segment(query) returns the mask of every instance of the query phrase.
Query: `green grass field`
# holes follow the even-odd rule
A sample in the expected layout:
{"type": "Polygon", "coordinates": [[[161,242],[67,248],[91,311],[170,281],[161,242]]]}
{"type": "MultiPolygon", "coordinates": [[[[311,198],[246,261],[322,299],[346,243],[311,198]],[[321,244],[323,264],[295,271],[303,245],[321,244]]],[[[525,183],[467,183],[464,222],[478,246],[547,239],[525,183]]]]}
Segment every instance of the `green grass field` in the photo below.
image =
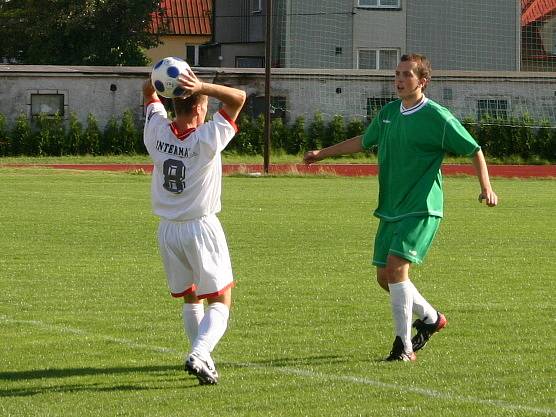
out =
{"type": "Polygon", "coordinates": [[[412,278],[425,297],[447,315],[450,324],[419,353],[416,364],[381,362],[391,347],[393,334],[388,297],[375,283],[374,270],[369,263],[377,221],[370,215],[376,200],[376,178],[343,178],[225,177],[221,221],[226,231],[237,281],[229,330],[213,354],[222,379],[218,386],[201,386],[181,369],[188,346],[181,326],[181,302],[169,297],[156,243],[157,219],[150,213],[150,176],[119,173],[55,171],[46,169],[0,169],[0,254],[0,416],[396,416],[556,416],[555,327],[556,180],[493,180],[502,204],[493,210],[477,204],[477,181],[467,177],[446,178],[446,218],[425,264],[413,271],[412,278]]]}

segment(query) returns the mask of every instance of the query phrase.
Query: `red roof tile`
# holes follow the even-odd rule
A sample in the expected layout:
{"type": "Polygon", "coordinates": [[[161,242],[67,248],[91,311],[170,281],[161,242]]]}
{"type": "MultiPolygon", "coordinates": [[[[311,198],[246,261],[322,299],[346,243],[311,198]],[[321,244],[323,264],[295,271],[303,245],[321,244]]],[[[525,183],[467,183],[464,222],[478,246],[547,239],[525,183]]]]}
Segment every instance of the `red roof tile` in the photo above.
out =
{"type": "Polygon", "coordinates": [[[521,0],[522,15],[521,16],[521,25],[525,26],[532,22],[541,20],[545,20],[552,16],[556,14],[556,0],[521,0]]]}
{"type": "Polygon", "coordinates": [[[155,34],[160,31],[163,23],[167,25],[167,30],[163,33],[175,35],[211,35],[212,0],[161,0],[160,5],[164,12],[163,16],[152,14],[152,30],[155,34]]]}

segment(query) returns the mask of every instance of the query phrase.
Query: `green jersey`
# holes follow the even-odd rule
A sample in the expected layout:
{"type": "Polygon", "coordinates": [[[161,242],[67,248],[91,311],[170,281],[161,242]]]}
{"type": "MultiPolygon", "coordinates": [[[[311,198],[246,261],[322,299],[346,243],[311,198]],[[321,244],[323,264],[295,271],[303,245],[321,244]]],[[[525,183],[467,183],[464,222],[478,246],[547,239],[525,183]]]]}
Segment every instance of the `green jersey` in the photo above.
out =
{"type": "Polygon", "coordinates": [[[446,152],[458,155],[473,155],[480,149],[479,145],[455,117],[445,108],[424,96],[421,102],[409,109],[404,108],[400,100],[393,101],[384,106],[369,126],[363,136],[362,145],[366,150],[378,144],[379,182],[379,203],[374,215],[386,221],[396,221],[408,216],[443,216],[443,202],[442,179],[440,169],[443,158],[446,152]]]}

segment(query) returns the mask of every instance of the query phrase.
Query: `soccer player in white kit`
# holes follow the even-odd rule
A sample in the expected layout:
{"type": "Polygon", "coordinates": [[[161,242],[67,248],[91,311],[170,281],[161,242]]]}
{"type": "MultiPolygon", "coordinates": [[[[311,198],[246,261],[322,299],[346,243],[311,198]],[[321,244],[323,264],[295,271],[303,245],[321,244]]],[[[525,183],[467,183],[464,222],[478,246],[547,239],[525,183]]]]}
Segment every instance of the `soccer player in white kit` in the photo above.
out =
{"type": "Polygon", "coordinates": [[[221,210],[221,153],[237,132],[235,121],[245,101],[245,92],[234,88],[202,82],[190,71],[179,76],[179,82],[189,95],[185,98],[173,99],[176,120],[170,120],[150,81],[145,82],[143,89],[146,118],[144,130],[144,143],[154,164],[151,189],[153,213],[161,218],[158,230],[159,247],[171,295],[184,299],[183,312],[184,329],[191,343],[191,351],[185,359],[185,371],[196,376],[201,384],[217,384],[218,376],[211,353],[226,331],[231,303],[231,289],[234,285],[231,264],[225,236],[216,214],[221,210]],[[222,108],[205,124],[209,96],[222,102],[222,108]],[[203,302],[204,298],[208,301],[206,311],[203,302]]]}

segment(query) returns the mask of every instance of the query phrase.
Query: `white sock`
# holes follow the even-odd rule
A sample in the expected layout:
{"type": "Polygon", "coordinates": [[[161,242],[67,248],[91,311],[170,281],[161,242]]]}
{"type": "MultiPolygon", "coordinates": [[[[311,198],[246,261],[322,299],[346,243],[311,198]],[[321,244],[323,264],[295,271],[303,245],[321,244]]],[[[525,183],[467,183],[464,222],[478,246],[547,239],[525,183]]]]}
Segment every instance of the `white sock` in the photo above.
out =
{"type": "Polygon", "coordinates": [[[183,313],[182,313],[184,329],[187,336],[189,340],[192,346],[198,335],[199,325],[204,315],[204,307],[203,303],[184,303],[183,308],[183,313]]]}
{"type": "Polygon", "coordinates": [[[412,352],[411,332],[413,301],[413,294],[411,282],[407,280],[402,282],[392,284],[388,283],[389,289],[396,336],[400,337],[404,345],[406,352],[412,352]]]}
{"type": "Polygon", "coordinates": [[[210,354],[213,350],[226,331],[229,315],[229,308],[223,303],[216,302],[208,305],[203,318],[199,326],[199,334],[193,344],[193,352],[206,360],[210,358],[210,354]]]}
{"type": "Polygon", "coordinates": [[[413,294],[413,312],[424,322],[428,324],[436,323],[438,316],[437,312],[418,291],[412,282],[408,280],[412,288],[413,294]]]}

